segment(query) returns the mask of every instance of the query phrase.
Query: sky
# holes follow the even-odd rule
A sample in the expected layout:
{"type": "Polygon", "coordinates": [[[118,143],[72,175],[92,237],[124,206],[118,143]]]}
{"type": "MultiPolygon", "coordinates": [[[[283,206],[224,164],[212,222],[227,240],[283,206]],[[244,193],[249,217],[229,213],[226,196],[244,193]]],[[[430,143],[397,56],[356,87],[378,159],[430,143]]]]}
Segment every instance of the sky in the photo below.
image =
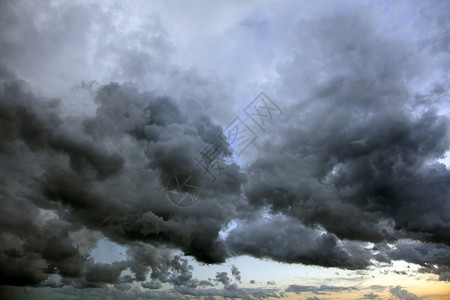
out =
{"type": "Polygon", "coordinates": [[[450,94],[450,1],[287,1],[264,0],[236,1],[138,1],[0,0],[0,277],[0,299],[357,299],[450,299],[450,94]]]}

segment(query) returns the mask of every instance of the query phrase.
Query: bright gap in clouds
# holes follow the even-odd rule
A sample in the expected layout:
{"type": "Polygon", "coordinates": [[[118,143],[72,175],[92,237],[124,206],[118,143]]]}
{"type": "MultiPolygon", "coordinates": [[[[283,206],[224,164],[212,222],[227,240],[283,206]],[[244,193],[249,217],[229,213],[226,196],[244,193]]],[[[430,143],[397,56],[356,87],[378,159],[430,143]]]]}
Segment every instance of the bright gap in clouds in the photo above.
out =
{"type": "Polygon", "coordinates": [[[104,239],[99,240],[96,248],[92,249],[90,254],[93,258],[95,263],[101,263],[110,264],[117,261],[122,261],[127,259],[126,250],[128,249],[116,243],[112,242],[106,238],[102,238],[104,239]]]}
{"type": "Polygon", "coordinates": [[[447,169],[450,169],[450,151],[448,151],[446,152],[444,157],[438,160],[438,162],[442,163],[446,165],[447,169]]]}

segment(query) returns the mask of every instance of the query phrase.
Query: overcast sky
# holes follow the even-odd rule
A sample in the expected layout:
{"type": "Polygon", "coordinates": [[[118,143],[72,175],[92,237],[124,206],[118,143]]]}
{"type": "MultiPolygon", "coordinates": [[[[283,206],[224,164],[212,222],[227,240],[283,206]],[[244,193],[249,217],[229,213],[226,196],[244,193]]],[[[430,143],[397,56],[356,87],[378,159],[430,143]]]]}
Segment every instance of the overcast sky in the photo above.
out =
{"type": "Polygon", "coordinates": [[[450,1],[205,1],[54,1],[0,0],[0,297],[14,299],[267,299],[448,299],[450,295],[450,80],[450,1]]]}

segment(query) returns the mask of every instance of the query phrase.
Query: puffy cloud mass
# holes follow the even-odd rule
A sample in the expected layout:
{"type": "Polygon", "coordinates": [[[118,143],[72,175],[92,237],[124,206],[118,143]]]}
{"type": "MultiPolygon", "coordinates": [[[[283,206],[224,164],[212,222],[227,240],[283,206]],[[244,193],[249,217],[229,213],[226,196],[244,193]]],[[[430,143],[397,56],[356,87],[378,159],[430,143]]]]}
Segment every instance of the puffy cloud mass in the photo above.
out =
{"type": "MultiPolygon", "coordinates": [[[[2,1],[0,8],[0,230],[0,285],[29,286],[115,287],[126,292],[137,281],[143,295],[150,297],[169,284],[176,295],[239,297],[249,298],[282,297],[273,290],[240,289],[236,283],[245,278],[234,264],[228,272],[217,272],[214,279],[198,280],[184,255],[206,264],[221,264],[231,257],[245,255],[287,263],[362,270],[376,263],[400,260],[420,265],[419,272],[437,274],[440,280],[450,281],[450,169],[440,161],[450,149],[449,92],[449,3],[442,1],[420,3],[419,14],[406,3],[392,4],[392,10],[416,21],[389,25],[377,5],[336,12],[329,2],[320,2],[308,18],[291,14],[300,4],[287,1],[281,8],[265,10],[253,3],[229,22],[211,19],[211,27],[198,34],[213,41],[212,35],[231,39],[231,33],[243,31],[217,60],[201,53],[189,57],[182,49],[194,49],[197,42],[188,29],[171,36],[167,25],[156,13],[150,17],[136,12],[149,10],[148,4],[120,5],[44,1],[39,5],[23,1],[2,1]],[[241,102],[243,96],[258,94],[264,88],[282,114],[260,105],[258,113],[244,118],[256,138],[239,157],[235,146],[246,139],[231,142],[227,125],[249,104],[241,102]],[[102,237],[126,248],[124,259],[110,263],[96,262],[91,253],[102,237]],[[247,50],[233,63],[240,41],[247,50]],[[259,45],[278,45],[249,55],[259,45]],[[256,117],[267,122],[263,130],[254,123],[256,117]],[[211,62],[218,64],[215,72],[203,68],[211,62]],[[126,13],[137,14],[136,20],[123,20],[126,13]],[[238,72],[248,58],[248,71],[238,72]],[[267,75],[261,75],[261,64],[267,65],[267,75]],[[223,289],[198,289],[221,284],[223,289]]],[[[290,285],[285,292],[340,292],[339,287],[290,285]]],[[[416,299],[414,295],[396,286],[389,293],[401,299],[416,299]]],[[[373,300],[379,296],[370,292],[365,297],[373,300]]]]}
{"type": "Polygon", "coordinates": [[[210,201],[206,198],[202,204],[188,210],[174,206],[167,200],[164,187],[170,176],[179,172],[189,172],[202,178],[204,174],[192,158],[208,143],[214,143],[220,129],[206,115],[185,117],[173,100],[138,92],[136,88],[127,85],[111,84],[101,87],[94,98],[99,104],[95,117],[62,119],[58,115],[58,101],[38,98],[28,91],[21,82],[4,71],[2,79],[1,102],[3,136],[2,140],[3,172],[5,180],[2,192],[2,201],[5,206],[2,219],[4,247],[3,255],[5,283],[23,284],[40,283],[52,269],[64,276],[86,276],[86,280],[91,281],[105,271],[108,278],[99,278],[103,282],[114,282],[127,265],[117,264],[113,266],[94,265],[83,271],[83,263],[88,264],[88,257],[77,249],[71,235],[79,231],[98,232],[116,242],[130,246],[129,254],[137,263],[129,265],[138,280],[145,280],[147,266],[157,266],[160,250],[141,243],[180,249],[206,263],[222,262],[229,254],[225,245],[218,237],[219,230],[227,221],[226,212],[233,208],[232,203],[241,178],[238,167],[234,165],[210,186],[215,188],[210,201]],[[16,274],[13,278],[9,274],[9,268],[22,271],[34,274],[16,274]],[[16,267],[28,263],[37,267],[26,270],[16,267]],[[220,207],[225,200],[228,207],[220,207]]]}

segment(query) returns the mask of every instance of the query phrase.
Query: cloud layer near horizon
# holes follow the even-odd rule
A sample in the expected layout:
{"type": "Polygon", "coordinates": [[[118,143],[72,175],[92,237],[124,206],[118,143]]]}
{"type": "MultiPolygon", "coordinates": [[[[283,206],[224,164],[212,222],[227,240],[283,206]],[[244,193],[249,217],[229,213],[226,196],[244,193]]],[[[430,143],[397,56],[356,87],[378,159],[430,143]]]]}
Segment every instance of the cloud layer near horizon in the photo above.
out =
{"type": "MultiPolygon", "coordinates": [[[[379,14],[365,7],[341,13],[331,12],[326,1],[318,18],[293,17],[280,20],[291,4],[272,15],[256,7],[238,23],[254,33],[251,42],[277,46],[273,53],[257,54],[257,58],[274,66],[274,79],[257,85],[276,99],[284,114],[259,135],[240,163],[232,162],[232,148],[219,137],[225,127],[239,112],[234,108],[246,106],[235,100],[245,88],[220,73],[208,76],[175,60],[178,50],[158,16],[138,18],[124,30],[115,16],[130,12],[130,7],[113,7],[86,3],[34,6],[27,2],[4,1],[1,5],[2,26],[0,80],[0,230],[0,285],[49,285],[49,275],[59,274],[62,284],[89,287],[140,282],[145,289],[159,289],[162,283],[172,284],[185,294],[208,296],[195,288],[221,283],[229,296],[246,294],[233,283],[227,273],[218,273],[215,279],[203,282],[193,278],[188,262],[175,254],[177,249],[203,263],[215,264],[240,254],[282,262],[360,270],[377,263],[404,260],[421,266],[420,271],[439,275],[440,280],[450,281],[450,170],[439,161],[450,148],[448,109],[448,73],[450,49],[448,45],[449,7],[445,2],[423,4],[415,22],[389,34],[379,14]],[[191,173],[201,181],[204,195],[198,204],[188,208],[175,207],[166,197],[167,181],[177,173],[191,173]],[[103,236],[127,248],[127,259],[109,264],[96,263],[89,254],[103,236]],[[213,180],[195,160],[208,145],[218,149],[224,169],[213,180]],[[219,234],[232,222],[237,224],[224,238],[219,234]],[[413,39],[405,33],[417,32],[413,39]]],[[[233,267],[230,274],[240,283],[240,271],[233,267]]],[[[400,287],[391,289],[392,294],[403,292],[400,287]]],[[[226,74],[228,69],[222,65],[217,68],[226,74]]],[[[231,33],[221,30],[225,38],[231,33]]]]}

